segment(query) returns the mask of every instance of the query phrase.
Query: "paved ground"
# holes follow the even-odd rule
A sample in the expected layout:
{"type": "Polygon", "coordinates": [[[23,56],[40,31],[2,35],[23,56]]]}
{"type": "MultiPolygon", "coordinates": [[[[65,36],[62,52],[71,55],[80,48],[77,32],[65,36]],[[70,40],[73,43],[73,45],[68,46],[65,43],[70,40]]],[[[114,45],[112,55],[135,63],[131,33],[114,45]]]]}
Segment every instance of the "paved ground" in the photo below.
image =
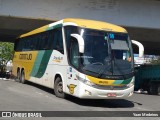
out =
{"type": "MultiPolygon", "coordinates": [[[[4,80],[0,79],[0,111],[160,111],[160,96],[157,96],[145,94],[136,94],[136,93],[131,97],[127,99],[113,100],[82,100],[77,98],[71,97],[67,99],[62,99],[58,98],[53,94],[53,90],[37,85],[30,83],[24,85],[14,81],[15,80],[4,80]]],[[[107,118],[95,118],[98,119],[104,119],[106,120],[107,118]]],[[[70,120],[75,118],[64,118],[70,120]]],[[[154,120],[158,120],[158,118],[151,118],[154,120]]],[[[88,120],[93,119],[91,118],[84,118],[88,120]]],[[[119,120],[124,118],[115,118],[119,120]]],[[[140,120],[146,118],[136,118],[139,119],[140,120]]],[[[129,118],[135,120],[135,118],[129,118]]],[[[46,118],[49,119],[54,119],[52,118],[46,118]]],[[[108,118],[110,119],[115,119],[113,118],[108,118]]],[[[76,118],[79,119],[83,119],[81,118],[76,118]]],[[[55,119],[59,119],[61,118],[57,118],[55,119]]],[[[21,118],[16,119],[17,120],[21,118]]]]}

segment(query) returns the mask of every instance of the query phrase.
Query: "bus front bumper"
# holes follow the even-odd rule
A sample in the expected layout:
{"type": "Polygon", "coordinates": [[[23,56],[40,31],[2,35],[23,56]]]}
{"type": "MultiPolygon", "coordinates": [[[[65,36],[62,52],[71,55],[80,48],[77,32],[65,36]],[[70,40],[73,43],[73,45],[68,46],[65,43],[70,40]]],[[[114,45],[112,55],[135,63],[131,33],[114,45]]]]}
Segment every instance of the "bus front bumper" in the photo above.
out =
{"type": "Polygon", "coordinates": [[[133,95],[134,87],[134,85],[126,89],[118,90],[113,90],[115,89],[111,90],[104,90],[95,88],[87,85],[81,82],[80,83],[81,89],[79,91],[79,95],[77,97],[81,98],[96,99],[118,99],[125,98],[129,97],[133,95]]]}

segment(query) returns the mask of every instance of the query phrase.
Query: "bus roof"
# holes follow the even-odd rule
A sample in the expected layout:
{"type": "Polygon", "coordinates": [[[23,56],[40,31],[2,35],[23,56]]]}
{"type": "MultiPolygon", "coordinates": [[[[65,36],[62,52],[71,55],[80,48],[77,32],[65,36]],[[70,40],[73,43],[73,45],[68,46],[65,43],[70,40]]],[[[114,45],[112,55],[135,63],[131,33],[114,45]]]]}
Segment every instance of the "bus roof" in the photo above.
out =
{"type": "Polygon", "coordinates": [[[78,26],[88,28],[102,30],[107,31],[120,32],[124,33],[125,32],[126,34],[127,31],[122,27],[112,24],[105,22],[97,21],[93,20],[81,19],[72,18],[68,18],[63,20],[65,22],[63,23],[68,22],[72,22],[77,24],[78,26]]]}
{"type": "Polygon", "coordinates": [[[61,20],[44,26],[29,32],[20,36],[19,38],[25,37],[28,36],[42,32],[52,29],[53,29],[53,27],[60,24],[62,25],[64,23],[72,23],[76,25],[81,27],[94,29],[106,31],[118,32],[127,33],[127,31],[122,27],[112,24],[105,22],[98,21],[92,20],[83,19],[73,18],[68,18],[61,20]]]}

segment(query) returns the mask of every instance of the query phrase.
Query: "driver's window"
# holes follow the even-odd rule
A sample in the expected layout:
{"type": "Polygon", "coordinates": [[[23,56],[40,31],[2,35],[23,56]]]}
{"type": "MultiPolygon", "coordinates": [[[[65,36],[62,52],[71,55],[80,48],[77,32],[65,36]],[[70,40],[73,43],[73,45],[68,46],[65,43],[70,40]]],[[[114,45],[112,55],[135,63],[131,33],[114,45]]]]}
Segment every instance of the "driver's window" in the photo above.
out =
{"type": "Polygon", "coordinates": [[[78,50],[79,52],[78,44],[77,40],[74,38],[71,39],[70,53],[70,61],[73,66],[77,68],[79,67],[79,63],[78,65],[79,61],[78,60],[80,56],[79,57],[79,53],[78,50]]]}

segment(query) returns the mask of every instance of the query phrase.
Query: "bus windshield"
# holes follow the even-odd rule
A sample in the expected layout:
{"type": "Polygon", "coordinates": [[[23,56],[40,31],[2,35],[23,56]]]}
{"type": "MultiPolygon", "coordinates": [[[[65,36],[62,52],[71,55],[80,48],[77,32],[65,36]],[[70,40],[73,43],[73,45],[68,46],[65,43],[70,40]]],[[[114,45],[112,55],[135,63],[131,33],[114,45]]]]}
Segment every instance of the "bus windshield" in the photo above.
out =
{"type": "MultiPolygon", "coordinates": [[[[90,29],[82,28],[77,28],[77,30],[76,32],[83,37],[84,41],[84,53],[79,53],[79,57],[76,56],[72,58],[79,58],[79,62],[77,62],[82,70],[85,72],[85,71],[89,74],[91,73],[95,75],[97,76],[95,77],[100,77],[110,75],[124,75],[129,74],[133,72],[133,61],[131,45],[128,35],[125,33],[112,33],[104,31],[90,29]]],[[[75,33],[75,32],[76,31],[72,32],[75,33]]]]}

